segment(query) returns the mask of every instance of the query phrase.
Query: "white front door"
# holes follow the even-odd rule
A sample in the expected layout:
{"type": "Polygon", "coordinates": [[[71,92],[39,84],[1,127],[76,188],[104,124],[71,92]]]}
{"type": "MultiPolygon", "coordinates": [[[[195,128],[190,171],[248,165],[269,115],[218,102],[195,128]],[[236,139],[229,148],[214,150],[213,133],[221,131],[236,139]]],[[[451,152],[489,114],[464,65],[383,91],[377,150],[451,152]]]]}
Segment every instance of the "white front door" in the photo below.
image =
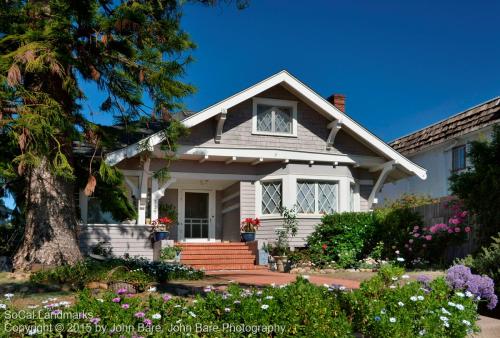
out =
{"type": "Polygon", "coordinates": [[[209,190],[179,190],[179,209],[178,218],[179,222],[178,235],[179,240],[182,240],[192,242],[202,242],[211,240],[215,240],[215,191],[209,190]]]}

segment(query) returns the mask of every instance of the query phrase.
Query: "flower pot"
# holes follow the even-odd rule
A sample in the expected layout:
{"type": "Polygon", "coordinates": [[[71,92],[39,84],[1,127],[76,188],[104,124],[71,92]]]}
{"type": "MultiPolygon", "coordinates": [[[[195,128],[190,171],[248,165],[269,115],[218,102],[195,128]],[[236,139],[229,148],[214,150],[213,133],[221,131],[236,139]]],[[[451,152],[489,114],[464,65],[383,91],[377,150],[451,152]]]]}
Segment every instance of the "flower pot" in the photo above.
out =
{"type": "Polygon", "coordinates": [[[157,231],[155,232],[153,237],[155,242],[157,241],[166,240],[169,238],[169,231],[157,231]]]}
{"type": "Polygon", "coordinates": [[[273,256],[276,263],[276,268],[278,272],[285,272],[285,266],[287,262],[287,256],[273,256]]]}
{"type": "Polygon", "coordinates": [[[241,235],[241,237],[244,242],[248,242],[256,240],[255,239],[255,232],[242,232],[241,235]]]}

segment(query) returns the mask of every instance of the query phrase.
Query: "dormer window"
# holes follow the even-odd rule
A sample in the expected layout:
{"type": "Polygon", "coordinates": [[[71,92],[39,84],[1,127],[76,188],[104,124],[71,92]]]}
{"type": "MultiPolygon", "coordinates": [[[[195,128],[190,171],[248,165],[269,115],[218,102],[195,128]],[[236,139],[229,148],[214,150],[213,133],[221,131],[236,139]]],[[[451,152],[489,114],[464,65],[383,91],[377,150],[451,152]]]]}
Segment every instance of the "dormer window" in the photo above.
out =
{"type": "Polygon", "coordinates": [[[297,123],[296,119],[297,115],[297,102],[293,101],[271,99],[259,98],[253,98],[253,128],[252,133],[255,134],[267,135],[290,136],[294,137],[297,136],[297,123]]]}

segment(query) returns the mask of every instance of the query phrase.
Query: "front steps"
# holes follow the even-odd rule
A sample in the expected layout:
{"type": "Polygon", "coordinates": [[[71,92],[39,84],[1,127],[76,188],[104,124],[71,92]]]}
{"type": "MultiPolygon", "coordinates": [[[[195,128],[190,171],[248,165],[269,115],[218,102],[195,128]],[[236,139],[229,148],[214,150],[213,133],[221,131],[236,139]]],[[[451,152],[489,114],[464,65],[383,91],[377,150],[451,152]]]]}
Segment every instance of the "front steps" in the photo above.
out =
{"type": "Polygon", "coordinates": [[[181,263],[194,268],[207,271],[220,270],[246,270],[267,269],[267,267],[255,265],[256,259],[254,254],[246,243],[239,243],[236,242],[232,243],[175,243],[182,248],[181,259],[181,263]]]}

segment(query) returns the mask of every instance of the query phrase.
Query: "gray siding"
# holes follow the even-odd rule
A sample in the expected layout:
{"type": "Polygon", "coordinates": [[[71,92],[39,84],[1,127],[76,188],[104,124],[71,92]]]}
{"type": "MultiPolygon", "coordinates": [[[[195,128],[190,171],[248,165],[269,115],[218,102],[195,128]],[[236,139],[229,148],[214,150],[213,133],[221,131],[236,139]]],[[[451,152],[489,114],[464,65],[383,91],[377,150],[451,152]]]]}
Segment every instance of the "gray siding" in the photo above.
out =
{"type": "Polygon", "coordinates": [[[360,211],[367,211],[369,210],[368,203],[368,199],[373,187],[370,185],[360,185],[359,193],[360,195],[360,211]]]}
{"type": "Polygon", "coordinates": [[[240,181],[240,219],[248,218],[249,217],[253,218],[256,214],[255,199],[255,186],[253,182],[245,181],[240,181]]]}
{"type": "Polygon", "coordinates": [[[216,124],[214,119],[208,120],[192,128],[189,136],[180,142],[185,145],[219,147],[246,147],[280,149],[336,154],[340,153],[373,156],[377,155],[361,142],[342,130],[337,134],[334,146],[330,149],[326,150],[326,142],[329,132],[327,125],[330,121],[283,87],[279,85],[261,93],[257,97],[298,101],[297,122],[297,137],[290,137],[262,135],[252,135],[252,113],[253,107],[251,98],[229,109],[223,131],[222,140],[220,144],[215,143],[214,139],[216,124]]]}
{"type": "MultiPolygon", "coordinates": [[[[301,247],[305,246],[308,236],[313,232],[315,228],[320,222],[320,218],[298,218],[299,222],[298,231],[296,236],[289,238],[289,242],[291,247],[301,247]]],[[[265,240],[271,242],[276,241],[276,236],[275,229],[278,227],[282,227],[283,221],[282,219],[262,219],[261,222],[261,226],[256,234],[256,238],[260,240],[265,240]]]]}
{"type": "Polygon", "coordinates": [[[131,257],[138,256],[150,259],[153,259],[153,251],[151,242],[149,238],[150,231],[148,226],[130,225],[123,224],[119,225],[84,225],[81,227],[80,240],[80,246],[83,252],[89,252],[93,246],[100,242],[109,242],[112,247],[112,253],[116,256],[122,256],[126,254],[130,255],[131,257]]]}

